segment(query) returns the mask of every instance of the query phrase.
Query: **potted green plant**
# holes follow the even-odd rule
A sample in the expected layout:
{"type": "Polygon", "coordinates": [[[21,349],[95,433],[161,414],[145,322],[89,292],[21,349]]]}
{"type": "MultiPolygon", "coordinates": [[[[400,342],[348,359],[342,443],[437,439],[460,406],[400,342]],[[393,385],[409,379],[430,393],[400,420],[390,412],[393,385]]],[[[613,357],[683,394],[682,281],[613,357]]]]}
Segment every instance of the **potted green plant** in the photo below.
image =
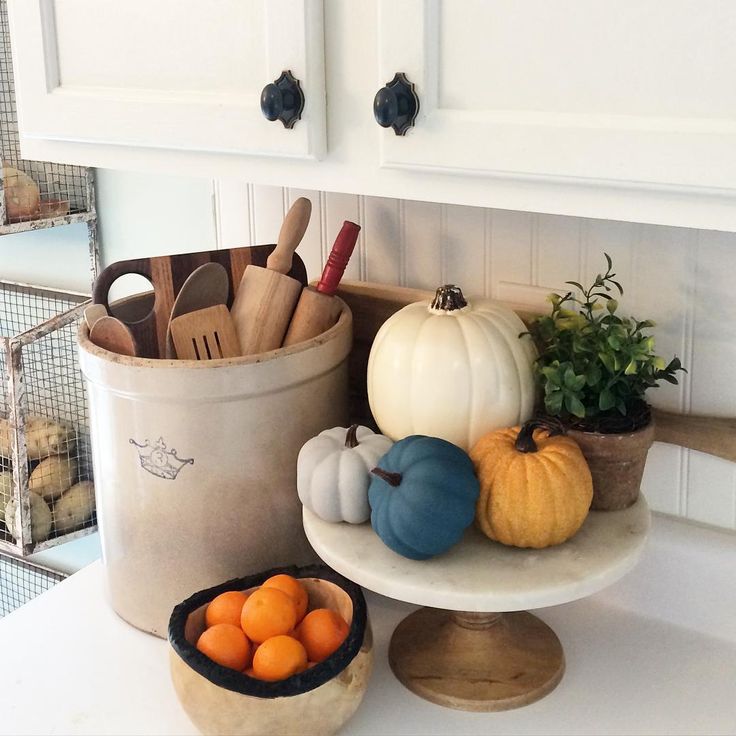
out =
{"type": "Polygon", "coordinates": [[[611,292],[623,295],[623,287],[616,281],[611,258],[606,254],[607,269],[605,274],[599,274],[587,289],[575,281],[566,282],[577,289],[564,295],[550,294],[551,312],[534,320],[528,328],[540,352],[535,364],[535,374],[542,390],[544,413],[559,418],[582,449],[593,475],[594,493],[592,508],[604,510],[622,509],[634,503],[638,496],[646,457],[654,437],[654,423],[645,396],[647,390],[658,386],[661,379],[677,385],[677,372],[684,370],[677,356],[668,362],[654,353],[654,337],[647,333],[655,324],[651,321],[618,316],[618,303],[611,292]]]}

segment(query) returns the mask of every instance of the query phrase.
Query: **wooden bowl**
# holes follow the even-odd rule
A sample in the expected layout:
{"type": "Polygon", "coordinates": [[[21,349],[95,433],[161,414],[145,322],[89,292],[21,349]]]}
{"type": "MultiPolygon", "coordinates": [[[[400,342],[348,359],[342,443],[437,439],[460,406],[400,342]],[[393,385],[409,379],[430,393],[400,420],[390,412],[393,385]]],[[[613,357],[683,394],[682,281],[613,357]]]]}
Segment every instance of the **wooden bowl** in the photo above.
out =
{"type": "Polygon", "coordinates": [[[195,594],[174,608],[169,622],[170,666],[174,688],[184,709],[197,728],[204,734],[231,734],[239,736],[256,736],[296,734],[322,736],[336,733],[357,709],[365,693],[372,668],[373,644],[365,600],[361,588],[322,564],[300,568],[294,567],[273,569],[255,575],[233,580],[195,594]],[[283,572],[301,580],[309,594],[309,610],[326,607],[338,610],[350,626],[347,638],[334,654],[304,672],[278,682],[263,682],[217,664],[196,649],[196,641],[205,628],[205,610],[211,599],[224,592],[234,590],[247,592],[254,589],[271,576],[283,572]]]}

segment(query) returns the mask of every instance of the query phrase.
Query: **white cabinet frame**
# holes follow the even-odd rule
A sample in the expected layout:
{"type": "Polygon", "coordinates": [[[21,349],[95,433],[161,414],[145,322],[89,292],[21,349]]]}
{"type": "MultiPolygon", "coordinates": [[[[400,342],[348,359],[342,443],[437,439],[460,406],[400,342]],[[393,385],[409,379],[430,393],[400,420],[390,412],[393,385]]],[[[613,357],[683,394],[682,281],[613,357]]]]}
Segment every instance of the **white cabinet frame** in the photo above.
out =
{"type": "MultiPolygon", "coordinates": [[[[286,68],[300,81],[305,97],[305,107],[301,119],[292,130],[285,130],[280,122],[269,122],[262,116],[258,92],[246,96],[233,91],[139,89],[113,86],[105,87],[65,84],[57,44],[56,13],[63,12],[65,0],[9,0],[9,10],[19,102],[21,141],[55,141],[202,152],[228,153],[306,159],[322,158],[326,148],[323,18],[322,0],[262,0],[267,75],[262,86],[276,79],[286,68]]],[[[216,3],[199,3],[201,13],[217,11],[216,3]]],[[[91,20],[88,27],[79,29],[79,39],[96,31],[91,20]]],[[[149,12],[156,12],[156,3],[148,3],[149,12]]],[[[137,52],[131,43],[131,55],[137,52]]]]}

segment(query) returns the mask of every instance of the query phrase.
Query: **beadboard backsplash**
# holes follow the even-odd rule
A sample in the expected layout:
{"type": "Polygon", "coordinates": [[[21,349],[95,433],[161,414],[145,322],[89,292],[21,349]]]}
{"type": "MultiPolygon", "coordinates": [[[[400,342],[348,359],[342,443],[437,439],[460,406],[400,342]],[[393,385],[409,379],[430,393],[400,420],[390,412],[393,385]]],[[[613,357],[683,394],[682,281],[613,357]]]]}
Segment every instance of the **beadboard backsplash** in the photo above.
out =
{"type": "MultiPolygon", "coordinates": [[[[300,195],[312,199],[312,220],[299,249],[311,280],[317,277],[344,219],[362,224],[359,242],[344,278],[430,289],[444,283],[457,283],[470,296],[475,294],[546,309],[545,296],[552,290],[564,291],[567,279],[585,283],[605,268],[604,251],[610,255],[625,292],[620,300],[622,313],[656,320],[657,351],[666,358],[678,355],[688,370],[677,387],[667,384],[650,392],[649,399],[657,407],[688,413],[736,416],[736,310],[733,291],[736,274],[736,234],[370,197],[255,186],[222,180],[213,184],[217,247],[274,242],[287,207],[300,195]]],[[[656,443],[649,455],[643,486],[649,505],[657,511],[736,530],[736,464],[696,452],[656,443]]]]}

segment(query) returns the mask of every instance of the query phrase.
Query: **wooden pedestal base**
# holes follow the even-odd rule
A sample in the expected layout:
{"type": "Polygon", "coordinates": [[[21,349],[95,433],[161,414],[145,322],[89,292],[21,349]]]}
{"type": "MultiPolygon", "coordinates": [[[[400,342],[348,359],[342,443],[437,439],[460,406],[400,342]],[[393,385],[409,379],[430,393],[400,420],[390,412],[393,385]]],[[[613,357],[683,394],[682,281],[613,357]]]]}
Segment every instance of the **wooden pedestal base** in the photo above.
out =
{"type": "Polygon", "coordinates": [[[555,633],[542,621],[528,612],[494,613],[460,613],[424,607],[405,618],[394,631],[389,648],[389,663],[396,677],[411,691],[428,700],[443,706],[470,711],[497,711],[515,708],[534,702],[550,692],[561,680],[565,667],[562,647],[555,633]]]}

